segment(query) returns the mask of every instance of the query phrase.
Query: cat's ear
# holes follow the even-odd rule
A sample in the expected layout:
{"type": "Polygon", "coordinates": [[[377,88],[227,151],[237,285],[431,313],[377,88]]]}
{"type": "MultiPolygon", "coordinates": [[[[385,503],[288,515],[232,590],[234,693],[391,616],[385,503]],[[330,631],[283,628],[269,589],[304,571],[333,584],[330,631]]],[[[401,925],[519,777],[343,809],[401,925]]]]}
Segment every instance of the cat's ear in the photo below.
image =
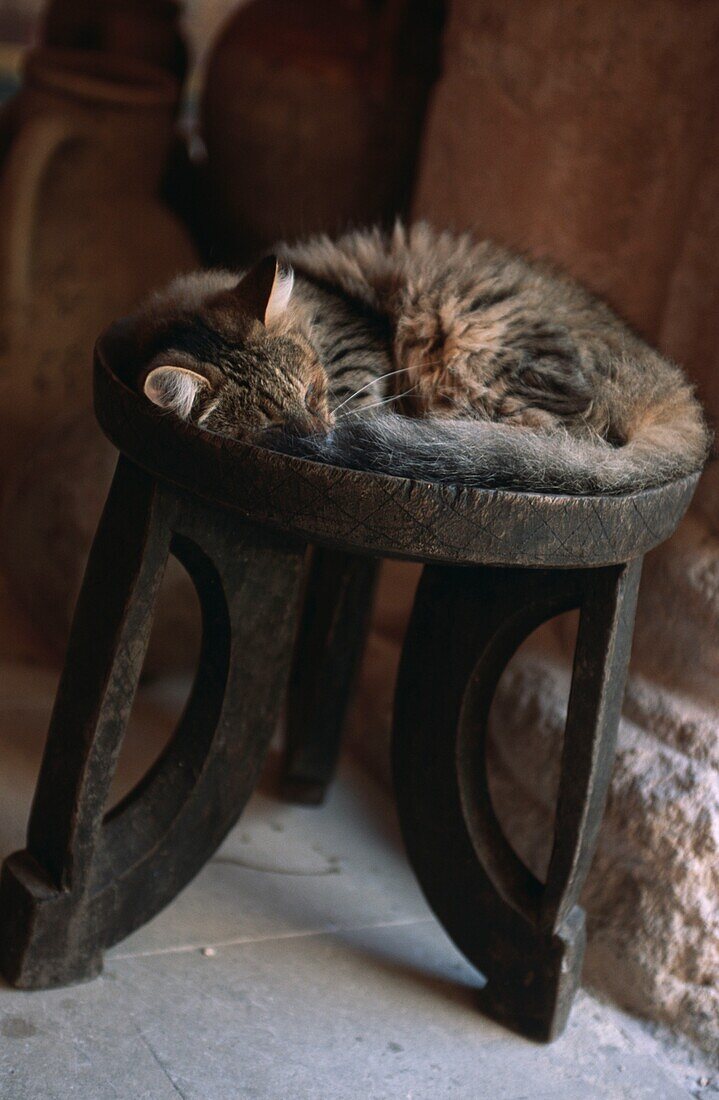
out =
{"type": "Polygon", "coordinates": [[[185,367],[167,363],[152,367],[148,372],[143,385],[144,394],[155,404],[164,409],[170,410],[183,419],[188,419],[196,397],[201,390],[208,390],[212,387],[209,379],[202,374],[185,367]]]}
{"type": "Polygon", "coordinates": [[[287,307],[291,296],[294,283],[294,273],[290,265],[282,262],[274,255],[268,255],[261,260],[244,275],[232,293],[234,298],[255,318],[266,325],[279,317],[287,307]]]}

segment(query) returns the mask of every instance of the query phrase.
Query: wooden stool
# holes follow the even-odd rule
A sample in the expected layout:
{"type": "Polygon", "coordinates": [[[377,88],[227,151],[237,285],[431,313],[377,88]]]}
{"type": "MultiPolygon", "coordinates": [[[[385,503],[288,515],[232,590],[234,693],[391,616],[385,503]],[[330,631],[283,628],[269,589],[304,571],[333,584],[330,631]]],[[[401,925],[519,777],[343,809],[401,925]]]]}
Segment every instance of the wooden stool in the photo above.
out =
{"type": "Polygon", "coordinates": [[[583,911],[576,904],[594,850],[612,763],[642,556],[672,533],[688,506],[697,477],[623,497],[579,497],[465,490],[322,466],[210,435],[167,417],[125,383],[135,370],[132,328],[120,322],[98,344],[95,363],[96,409],[101,425],[122,454],[86,569],[29,825],[27,848],[5,860],[0,888],[1,964],[7,979],[21,988],[48,987],[90,978],[101,970],[104,951],[166,906],[203,866],[237,820],[257,780],[290,681],[288,789],[306,801],[320,801],[335,762],[350,683],[361,653],[377,559],[389,557],[426,562],[404,648],[397,689],[393,755],[397,802],[409,858],[435,914],[458,946],[487,979],[479,997],[485,1011],[528,1036],[547,1040],[561,1032],[579,979],[585,938],[583,911]],[[553,849],[545,883],[534,877],[509,845],[492,807],[485,758],[487,719],[494,691],[507,662],[526,636],[544,621],[574,607],[581,611],[563,750],[553,849]],[[169,552],[183,563],[197,588],[202,612],[202,645],[194,688],[170,745],[134,790],[107,815],[107,796],[143,662],[156,595],[169,552]],[[316,546],[295,662],[291,668],[309,543],[316,546]]]}

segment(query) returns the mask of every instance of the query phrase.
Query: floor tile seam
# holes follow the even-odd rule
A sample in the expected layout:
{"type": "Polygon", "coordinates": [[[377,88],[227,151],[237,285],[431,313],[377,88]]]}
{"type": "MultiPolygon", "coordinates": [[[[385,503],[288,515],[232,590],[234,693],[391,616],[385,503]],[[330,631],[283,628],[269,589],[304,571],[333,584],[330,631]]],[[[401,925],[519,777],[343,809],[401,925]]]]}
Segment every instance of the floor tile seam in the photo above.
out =
{"type": "Polygon", "coordinates": [[[420,917],[391,921],[375,922],[357,925],[328,925],[318,928],[306,929],[260,935],[251,935],[224,940],[196,942],[189,944],[182,944],[136,952],[114,953],[107,957],[108,962],[190,953],[209,948],[216,949],[254,944],[313,937],[336,934],[407,927],[433,923],[434,917],[420,917]]]}

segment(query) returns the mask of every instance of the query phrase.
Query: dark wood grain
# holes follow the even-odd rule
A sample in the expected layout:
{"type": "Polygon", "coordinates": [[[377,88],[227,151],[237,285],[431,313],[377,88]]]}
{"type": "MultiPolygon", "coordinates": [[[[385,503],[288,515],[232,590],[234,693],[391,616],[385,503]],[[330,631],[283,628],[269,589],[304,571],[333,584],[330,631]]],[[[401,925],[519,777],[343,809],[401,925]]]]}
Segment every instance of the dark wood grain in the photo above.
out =
{"type": "Polygon", "coordinates": [[[468,571],[428,566],[420,583],[402,657],[397,689],[393,751],[394,778],[402,828],[409,857],[431,906],[456,944],[488,980],[479,998],[485,1012],[536,1039],[552,1039],[563,1029],[579,980],[584,947],[584,914],[576,903],[594,849],[609,778],[629,652],[639,568],[634,564],[594,570],[540,571],[482,568],[468,571]],[[523,864],[505,836],[492,804],[487,772],[486,743],[489,712],[499,678],[521,642],[546,619],[576,607],[582,608],[554,831],[555,841],[546,886],[523,864]]]}
{"type": "Polygon", "coordinates": [[[245,523],[236,515],[195,501],[190,509],[184,496],[156,482],[122,458],[94,544],[80,596],[29,825],[28,848],[5,861],[0,888],[0,960],[7,979],[24,988],[47,987],[92,977],[101,968],[103,950],[155,915],[202,868],[237,819],[253,789],[278,720],[291,659],[305,551],[304,544],[245,523]],[[202,611],[202,645],[193,691],[172,741],[144,780],[107,816],[107,794],[126,727],[150,629],[155,596],[169,550],[183,562],[195,584],[202,611]]]}
{"type": "Polygon", "coordinates": [[[336,767],[344,722],[362,655],[369,625],[379,562],[374,560],[318,547],[313,554],[289,687],[286,755],[283,779],[283,795],[290,800],[306,804],[321,804],[336,767]]]}

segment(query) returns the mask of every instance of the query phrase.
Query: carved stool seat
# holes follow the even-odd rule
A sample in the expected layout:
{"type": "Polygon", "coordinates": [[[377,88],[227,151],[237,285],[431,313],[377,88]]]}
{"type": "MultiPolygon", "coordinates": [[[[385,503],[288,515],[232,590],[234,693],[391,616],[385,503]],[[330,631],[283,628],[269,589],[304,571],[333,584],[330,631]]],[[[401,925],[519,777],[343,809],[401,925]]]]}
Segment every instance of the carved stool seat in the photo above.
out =
{"type": "Polygon", "coordinates": [[[577,497],[459,489],[323,466],[204,433],[165,416],[126,384],[134,368],[132,328],[120,322],[98,344],[95,363],[96,410],[102,428],[122,453],[95,540],[77,608],[29,825],[27,849],[5,860],[0,888],[1,963],[8,981],[31,989],[90,978],[101,970],[103,951],[164,907],[203,866],[238,818],[257,780],[289,682],[289,743],[286,784],[296,797],[318,802],[331,775],[352,676],[361,655],[377,559],[390,556],[425,563],[403,652],[396,697],[393,761],[398,807],[408,854],[430,904],[452,939],[488,979],[479,996],[486,1011],[529,1036],[548,1039],[562,1029],[580,976],[585,918],[576,902],[593,853],[607,788],[626,672],[642,555],[671,534],[688,506],[696,477],[623,497],[577,497]],[[581,609],[547,881],[535,879],[506,840],[492,806],[485,757],[487,720],[494,691],[507,662],[526,636],[547,619],[573,608],[581,609]],[[107,795],[142,666],[155,600],[168,553],[182,561],[197,588],[202,612],[202,644],[194,687],[173,738],[150,772],[112,812],[105,814],[107,795]],[[316,548],[300,619],[307,545],[316,548]]]}

